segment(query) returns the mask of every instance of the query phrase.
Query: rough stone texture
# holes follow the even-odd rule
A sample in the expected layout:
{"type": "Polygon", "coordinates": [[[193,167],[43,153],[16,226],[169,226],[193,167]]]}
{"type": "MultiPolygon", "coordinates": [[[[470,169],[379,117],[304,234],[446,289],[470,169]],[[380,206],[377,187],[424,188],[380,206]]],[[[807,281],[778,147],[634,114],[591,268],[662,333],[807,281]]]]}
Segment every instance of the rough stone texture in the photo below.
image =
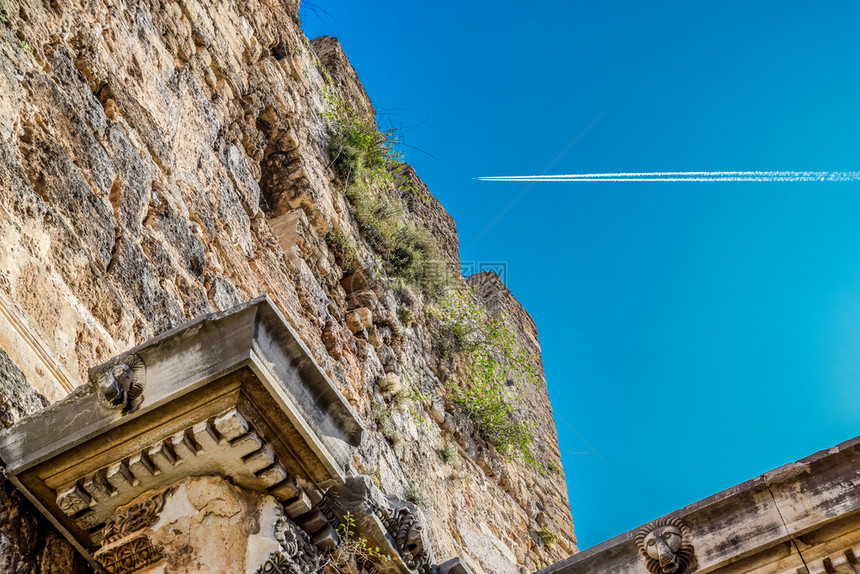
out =
{"type": "MultiPolygon", "coordinates": [[[[472,433],[469,423],[444,399],[446,382],[458,369],[437,357],[437,331],[415,289],[397,289],[359,233],[326,154],[326,75],[343,101],[372,115],[372,106],[336,39],[322,38],[309,44],[300,29],[296,1],[100,0],[7,0],[0,40],[0,343],[36,389],[54,401],[82,382],[88,368],[192,318],[268,294],[355,409],[370,432],[352,464],[390,493],[423,492],[429,500],[433,542],[439,560],[458,555],[478,574],[529,571],[576,551],[562,474],[543,475],[499,457],[472,433]],[[371,405],[386,401],[376,383],[386,373],[396,373],[418,398],[405,401],[420,417],[388,400],[391,416],[382,421],[371,405]],[[351,269],[340,269],[324,238],[333,229],[343,230],[356,244],[358,258],[351,269]],[[454,466],[442,462],[436,452],[455,441],[462,455],[454,466]],[[543,527],[553,528],[560,542],[553,548],[544,547],[536,533],[543,527]],[[414,318],[409,327],[397,318],[405,306],[414,318]]],[[[448,267],[458,270],[456,226],[435,198],[410,193],[402,198],[411,216],[435,236],[448,267]]],[[[539,423],[541,451],[558,461],[551,413],[543,388],[524,405],[522,415],[539,423]]],[[[513,321],[526,325],[521,339],[538,339],[522,309],[513,321]]],[[[427,190],[409,168],[403,168],[418,190],[427,190]]]]}
{"type": "Polygon", "coordinates": [[[6,352],[0,347],[0,428],[7,428],[26,415],[36,412],[49,404],[47,400],[30,386],[20,369],[10,360],[6,352]]]}
{"type": "MultiPolygon", "coordinates": [[[[77,574],[91,571],[86,562],[77,553],[8,481],[0,473],[0,572],[22,574],[62,573],[77,574]]],[[[4,427],[11,425],[19,419],[40,409],[46,402],[44,398],[33,390],[20,371],[9,359],[4,351],[0,349],[0,424],[4,427]]]]}
{"type": "Polygon", "coordinates": [[[557,538],[556,543],[570,554],[576,553],[575,538],[572,534],[570,511],[567,502],[566,482],[564,476],[555,425],[552,415],[552,408],[547,392],[537,328],[531,317],[505,286],[495,273],[487,272],[469,276],[468,283],[487,310],[494,314],[505,313],[507,323],[520,348],[528,352],[534,358],[540,381],[540,388],[526,394],[523,405],[518,414],[524,419],[535,423],[534,435],[535,439],[534,449],[539,459],[555,464],[548,480],[527,481],[520,477],[516,480],[511,478],[510,491],[522,504],[530,518],[534,519],[541,527],[550,530],[557,538]],[[534,418],[533,413],[541,413],[534,418]]]}
{"type": "Polygon", "coordinates": [[[17,491],[4,477],[0,474],[0,572],[20,574],[47,574],[56,573],[81,574],[93,571],[87,563],[66,540],[62,538],[46,520],[17,491]]]}
{"type": "Polygon", "coordinates": [[[414,169],[406,163],[400,170],[398,182],[407,181],[411,182],[414,189],[410,190],[407,185],[401,188],[401,197],[408,207],[410,216],[429,231],[437,241],[443,258],[451,264],[452,269],[459,274],[459,242],[455,221],[436,198],[431,194],[428,187],[418,176],[414,169]]]}
{"type": "Polygon", "coordinates": [[[370,99],[337,39],[327,36],[322,36],[311,40],[311,47],[323,66],[329,73],[334,85],[344,101],[355,111],[371,120],[375,121],[375,112],[371,104],[370,99]]]}
{"type": "Polygon", "coordinates": [[[146,531],[154,546],[160,547],[165,560],[138,572],[251,572],[255,571],[278,546],[274,534],[277,506],[274,499],[238,488],[214,476],[186,480],[169,494],[157,523],[146,531]]]}

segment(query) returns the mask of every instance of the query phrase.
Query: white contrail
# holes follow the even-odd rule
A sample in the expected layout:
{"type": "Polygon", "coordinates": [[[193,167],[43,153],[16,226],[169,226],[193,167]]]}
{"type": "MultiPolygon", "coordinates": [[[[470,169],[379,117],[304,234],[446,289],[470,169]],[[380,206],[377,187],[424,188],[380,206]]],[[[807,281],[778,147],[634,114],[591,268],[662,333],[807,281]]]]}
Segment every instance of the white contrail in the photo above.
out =
{"type": "Polygon", "coordinates": [[[623,181],[642,182],[650,181],[657,182],[801,182],[824,181],[835,182],[860,181],[860,172],[766,171],[720,171],[716,172],[644,172],[598,173],[550,175],[504,176],[487,176],[475,178],[481,181],[533,182],[619,182],[623,181]]]}

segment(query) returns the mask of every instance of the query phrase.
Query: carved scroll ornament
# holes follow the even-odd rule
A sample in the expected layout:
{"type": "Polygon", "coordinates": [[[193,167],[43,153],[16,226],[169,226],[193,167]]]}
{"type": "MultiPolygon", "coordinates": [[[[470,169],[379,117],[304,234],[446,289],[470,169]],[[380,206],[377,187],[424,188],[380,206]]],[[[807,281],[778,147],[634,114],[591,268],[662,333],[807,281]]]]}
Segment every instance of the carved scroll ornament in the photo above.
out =
{"type": "Polygon", "coordinates": [[[132,533],[152,525],[158,521],[158,514],[162,509],[167,497],[173,489],[166,489],[160,493],[147,498],[141,502],[129,506],[117,511],[111,518],[106,521],[103,531],[102,545],[111,544],[132,533]]]}
{"type": "Polygon", "coordinates": [[[103,532],[102,547],[93,555],[108,574],[128,574],[159,561],[163,557],[159,548],[153,546],[149,538],[141,531],[157,522],[159,513],[172,489],[167,489],[146,498],[142,501],[118,510],[106,523],[103,532]]]}
{"type": "Polygon", "coordinates": [[[320,572],[320,560],[316,548],[309,539],[306,533],[299,528],[284,515],[277,522],[275,529],[275,536],[279,543],[281,549],[273,554],[257,569],[256,574],[310,574],[320,572]]]}
{"type": "Polygon", "coordinates": [[[144,567],[159,561],[162,557],[160,551],[151,544],[147,536],[142,535],[123,544],[108,549],[96,556],[96,558],[108,574],[130,574],[144,567]]]}

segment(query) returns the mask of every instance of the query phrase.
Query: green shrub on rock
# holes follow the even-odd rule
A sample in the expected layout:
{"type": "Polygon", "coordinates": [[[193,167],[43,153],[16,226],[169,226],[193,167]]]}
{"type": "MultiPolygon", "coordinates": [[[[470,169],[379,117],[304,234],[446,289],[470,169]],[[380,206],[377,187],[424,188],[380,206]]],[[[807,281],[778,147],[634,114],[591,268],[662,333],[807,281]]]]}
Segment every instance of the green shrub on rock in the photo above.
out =
{"type": "Polygon", "coordinates": [[[397,172],[402,165],[402,154],[396,150],[398,139],[394,130],[380,131],[371,119],[361,117],[329,92],[328,101],[331,110],[322,115],[328,120],[331,133],[328,149],[332,165],[344,183],[344,194],[351,206],[354,219],[361,235],[385,263],[390,274],[421,287],[431,299],[440,296],[447,282],[445,270],[439,263],[438,245],[432,236],[408,217],[404,206],[397,193],[397,172]]]}
{"type": "Polygon", "coordinates": [[[543,467],[532,452],[534,423],[519,420],[516,415],[516,406],[523,399],[528,388],[537,384],[538,378],[532,357],[517,347],[513,334],[507,327],[504,314],[491,316],[477,304],[475,294],[469,290],[464,293],[453,293],[433,310],[441,324],[443,336],[450,337],[453,346],[468,353],[469,377],[466,381],[448,382],[452,399],[472,421],[481,437],[503,454],[520,457],[527,465],[538,468],[543,467]]]}

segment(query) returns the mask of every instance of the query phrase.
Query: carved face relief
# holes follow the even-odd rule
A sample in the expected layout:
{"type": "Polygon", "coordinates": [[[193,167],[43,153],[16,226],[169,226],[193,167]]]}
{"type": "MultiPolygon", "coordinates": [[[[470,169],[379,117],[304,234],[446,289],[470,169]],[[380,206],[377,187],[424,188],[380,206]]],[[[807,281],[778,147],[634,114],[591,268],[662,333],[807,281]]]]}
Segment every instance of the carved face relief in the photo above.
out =
{"type": "Polygon", "coordinates": [[[653,530],[646,536],[644,541],[646,553],[653,559],[658,561],[663,572],[668,574],[672,574],[677,571],[678,565],[676,554],[680,548],[682,540],[681,533],[679,529],[673,526],[661,526],[653,530]]]}
{"type": "Polygon", "coordinates": [[[105,407],[113,409],[122,408],[124,414],[135,411],[143,401],[143,396],[145,369],[143,361],[136,355],[128,355],[117,362],[109,365],[100,373],[94,375],[98,389],[100,401],[105,407]]]}
{"type": "Polygon", "coordinates": [[[674,518],[662,518],[645,527],[636,535],[635,540],[640,556],[644,561],[646,567],[651,574],[685,574],[691,572],[695,567],[695,558],[692,544],[690,538],[690,530],[681,520],[674,518]]]}

